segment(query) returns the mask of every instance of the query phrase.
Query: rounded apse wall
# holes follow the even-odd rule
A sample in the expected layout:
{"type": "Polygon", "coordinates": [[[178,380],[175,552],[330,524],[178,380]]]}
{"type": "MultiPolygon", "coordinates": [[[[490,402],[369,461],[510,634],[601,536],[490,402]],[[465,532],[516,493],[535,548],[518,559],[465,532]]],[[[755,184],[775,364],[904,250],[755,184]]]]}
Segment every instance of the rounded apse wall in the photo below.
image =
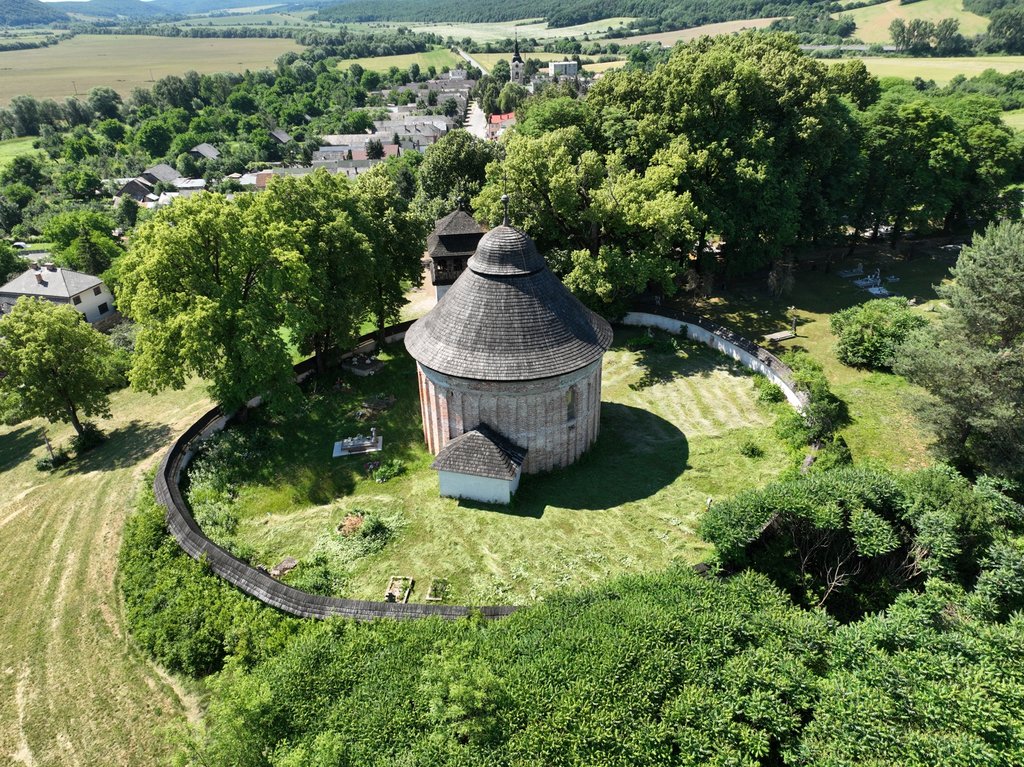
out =
{"type": "Polygon", "coordinates": [[[450,440],[483,423],[489,426],[517,445],[528,450],[523,473],[539,473],[571,465],[594,443],[600,429],[601,359],[581,369],[556,377],[523,381],[483,381],[451,377],[417,363],[417,371],[425,441],[435,456],[450,440]]]}

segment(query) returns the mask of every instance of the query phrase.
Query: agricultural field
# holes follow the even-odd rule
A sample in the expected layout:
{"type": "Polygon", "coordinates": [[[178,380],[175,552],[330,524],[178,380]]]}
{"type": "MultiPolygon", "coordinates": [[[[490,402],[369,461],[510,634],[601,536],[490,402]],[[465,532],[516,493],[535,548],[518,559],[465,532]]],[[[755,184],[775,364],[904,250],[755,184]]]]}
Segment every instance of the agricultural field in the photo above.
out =
{"type": "Polygon", "coordinates": [[[16,157],[20,155],[38,151],[33,148],[33,144],[35,137],[25,137],[0,141],[0,170],[16,157]]]}
{"type": "Polygon", "coordinates": [[[530,602],[564,585],[582,586],[617,573],[660,569],[675,561],[695,562],[707,555],[707,546],[694,535],[708,497],[722,498],[769,481],[796,461],[771,429],[780,405],[758,405],[752,377],[739,364],[698,344],[683,342],[676,349],[667,335],[660,341],[666,348],[632,350],[629,342],[643,331],[622,330],[604,361],[602,432],[593,449],[576,465],[551,475],[525,476],[511,508],[499,508],[463,503],[437,496],[437,477],[422,439],[414,364],[399,346],[389,349],[385,369],[369,379],[345,376],[340,391],[325,387],[312,395],[303,409],[278,422],[255,416],[235,434],[258,445],[253,453],[246,448],[246,478],[234,505],[240,524],[232,539],[253,561],[271,567],[287,555],[310,562],[323,555],[343,582],[341,594],[379,600],[391,574],[408,574],[424,585],[413,596],[422,601],[430,578],[443,578],[450,583],[450,601],[474,603],[530,602]],[[370,423],[356,420],[364,402],[392,396],[398,400],[373,420],[386,441],[382,454],[331,459],[331,446],[335,439],[369,431],[370,423]],[[359,512],[381,519],[395,534],[379,552],[355,552],[336,530],[359,512]],[[383,484],[372,481],[363,465],[369,460],[403,460],[407,472],[383,484]]]}
{"type": "Polygon", "coordinates": [[[103,85],[112,87],[126,97],[134,87],[145,87],[161,77],[193,70],[203,73],[230,71],[235,72],[272,66],[275,59],[285,52],[300,50],[300,46],[290,39],[202,39],[123,35],[81,35],[50,48],[0,52],[0,105],[8,103],[14,96],[23,94],[41,98],[61,98],[86,93],[93,87],[103,85]]]}
{"type": "Polygon", "coordinates": [[[894,19],[901,18],[905,20],[920,19],[936,22],[944,18],[953,18],[959,21],[960,32],[968,37],[985,32],[988,25],[988,18],[964,10],[962,0],[925,0],[901,5],[899,0],[889,0],[889,2],[842,12],[854,19],[858,25],[854,35],[867,43],[890,43],[889,26],[894,19]]]}
{"type": "Polygon", "coordinates": [[[51,29],[41,28],[17,27],[19,28],[8,28],[0,30],[0,45],[15,42],[29,42],[33,43],[42,41],[52,37],[56,36],[57,32],[51,29]]]}
{"type": "Polygon", "coordinates": [[[184,20],[164,22],[160,26],[174,26],[184,28],[219,27],[250,27],[254,26],[305,29],[327,29],[339,26],[330,22],[312,20],[312,11],[299,11],[271,10],[279,6],[268,6],[265,10],[255,9],[247,12],[239,11],[226,15],[189,17],[184,20]]]}
{"type": "MultiPolygon", "coordinates": [[[[512,55],[512,51],[496,53],[479,53],[470,55],[482,66],[489,71],[501,60],[509,61],[512,55]]],[[[562,61],[571,57],[560,53],[538,51],[536,52],[522,52],[523,59],[535,58],[545,62],[554,61],[562,61]]],[[[592,72],[599,72],[625,65],[625,60],[584,65],[585,69],[592,72]]]]}
{"type": "Polygon", "coordinates": [[[666,32],[631,36],[617,41],[626,44],[633,44],[649,42],[656,42],[665,47],[671,47],[680,41],[687,42],[703,36],[713,36],[736,33],[748,29],[763,29],[768,27],[777,17],[738,20],[709,24],[691,28],[666,32]]]}
{"type": "Polygon", "coordinates": [[[387,56],[369,57],[339,60],[338,64],[340,68],[346,69],[354,64],[358,64],[368,71],[386,71],[394,66],[400,69],[406,69],[412,64],[416,62],[424,72],[432,65],[439,71],[444,67],[455,68],[465,65],[465,60],[444,47],[437,47],[425,52],[387,56]]]}
{"type": "Polygon", "coordinates": [[[141,657],[127,635],[115,573],[124,520],[134,506],[133,499],[168,442],[209,406],[198,385],[155,397],[123,390],[112,397],[113,419],[99,422],[110,439],[80,460],[52,474],[37,471],[35,461],[45,455],[43,437],[47,432],[53,444],[66,444],[73,431],[67,425],[54,427],[39,419],[0,429],[0,664],[0,751],[7,764],[155,765],[168,763],[176,744],[170,739],[172,728],[199,720],[197,697],[141,657]]]}
{"type": "Polygon", "coordinates": [[[540,42],[574,37],[579,38],[586,36],[592,39],[602,38],[608,30],[622,27],[635,19],[631,17],[612,17],[584,24],[550,29],[542,19],[527,19],[504,22],[474,23],[444,22],[434,23],[386,22],[345,23],[346,28],[369,31],[402,27],[423,33],[432,33],[458,40],[469,38],[480,43],[492,42],[510,39],[517,35],[522,40],[534,39],[540,42]]]}
{"type": "MultiPolygon", "coordinates": [[[[946,84],[957,75],[961,74],[967,77],[973,77],[989,69],[993,69],[1001,73],[1024,70],[1024,56],[1006,56],[952,57],[948,58],[876,57],[861,57],[868,69],[878,77],[898,77],[909,79],[920,77],[926,80],[933,80],[940,85],[946,84]]],[[[831,63],[837,59],[822,59],[826,62],[831,63]]]]}

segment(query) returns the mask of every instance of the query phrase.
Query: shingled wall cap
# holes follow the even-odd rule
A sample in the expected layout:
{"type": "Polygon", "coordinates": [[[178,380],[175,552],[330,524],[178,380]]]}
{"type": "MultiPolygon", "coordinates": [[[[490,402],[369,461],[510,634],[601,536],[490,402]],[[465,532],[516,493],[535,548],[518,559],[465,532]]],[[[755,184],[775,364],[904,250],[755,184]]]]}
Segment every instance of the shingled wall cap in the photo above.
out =
{"type": "Polygon", "coordinates": [[[577,371],[601,359],[613,339],[609,323],[582,305],[547,267],[530,238],[512,227],[500,226],[483,236],[468,266],[434,308],[409,328],[404,341],[411,355],[426,368],[449,376],[481,381],[522,381],[549,378],[577,371]]]}
{"type": "Polygon", "coordinates": [[[481,238],[474,256],[469,259],[468,267],[478,274],[487,275],[527,275],[546,268],[546,261],[540,254],[531,238],[523,232],[510,226],[501,225],[492,229],[481,238]]]}

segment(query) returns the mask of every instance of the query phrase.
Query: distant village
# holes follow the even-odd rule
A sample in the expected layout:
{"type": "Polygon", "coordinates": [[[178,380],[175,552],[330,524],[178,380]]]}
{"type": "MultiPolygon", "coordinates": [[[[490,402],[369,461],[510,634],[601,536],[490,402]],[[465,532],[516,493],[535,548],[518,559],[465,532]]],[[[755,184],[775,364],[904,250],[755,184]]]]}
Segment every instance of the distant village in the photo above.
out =
{"type": "MultiPolygon", "coordinates": [[[[311,164],[268,164],[265,168],[251,172],[230,174],[221,179],[223,186],[241,191],[263,191],[273,176],[304,176],[321,168],[353,178],[391,157],[397,157],[410,150],[422,152],[451,130],[464,125],[476,80],[470,79],[466,69],[454,69],[425,82],[415,82],[374,92],[387,107],[387,118],[374,122],[372,132],[323,135],[322,144],[313,154],[311,164]],[[437,107],[443,107],[443,114],[437,114],[437,107]]],[[[209,179],[188,177],[170,165],[162,163],[146,169],[134,178],[109,179],[115,207],[123,198],[130,198],[144,208],[158,208],[167,205],[178,197],[186,197],[208,188],[209,179]]],[[[511,80],[532,93],[536,87],[564,78],[578,78],[579,64],[574,60],[549,62],[548,69],[526,78],[524,62],[517,43],[509,63],[511,80]]],[[[515,123],[515,112],[490,115],[478,137],[496,142],[515,123]]],[[[201,143],[191,148],[188,153],[197,160],[214,160],[220,157],[220,149],[209,143],[201,143]]],[[[269,133],[272,140],[283,146],[291,144],[294,139],[284,130],[274,130],[269,133]]]]}

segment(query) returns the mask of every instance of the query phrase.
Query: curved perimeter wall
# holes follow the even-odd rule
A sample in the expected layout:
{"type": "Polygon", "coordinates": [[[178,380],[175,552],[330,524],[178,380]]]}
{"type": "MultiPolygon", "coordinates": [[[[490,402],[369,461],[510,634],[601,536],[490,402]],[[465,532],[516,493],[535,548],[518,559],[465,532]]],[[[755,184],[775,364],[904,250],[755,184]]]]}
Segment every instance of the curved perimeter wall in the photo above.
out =
{"type": "MultiPolygon", "coordinates": [[[[174,442],[161,463],[154,482],[156,500],[165,507],[168,529],[183,550],[194,559],[206,561],[213,572],[249,595],[266,604],[298,617],[313,618],[343,617],[367,621],[380,618],[411,619],[430,617],[457,619],[475,612],[488,619],[502,618],[517,610],[515,606],[492,606],[478,607],[432,604],[410,604],[343,599],[310,594],[283,583],[237,558],[208,539],[193,517],[191,510],[180,489],[181,474],[194,455],[199,442],[224,428],[231,419],[216,408],[205,414],[174,442]]],[[[793,384],[791,370],[773,355],[750,341],[702,317],[657,307],[657,314],[640,311],[628,313],[623,324],[659,328],[675,334],[685,331],[691,339],[704,343],[730,356],[776,383],[795,407],[802,408],[806,401],[793,384]]],[[[370,334],[362,337],[351,354],[373,352],[377,343],[370,334]]],[[[295,367],[297,380],[304,380],[315,372],[314,360],[308,360],[295,367]]],[[[411,321],[387,329],[387,342],[401,340],[411,321]]],[[[259,405],[259,397],[249,404],[259,405]]]]}
{"type": "Polygon", "coordinates": [[[685,332],[688,338],[706,345],[734,359],[755,372],[763,375],[780,387],[790,404],[801,412],[806,404],[806,395],[797,389],[792,376],[792,370],[774,355],[762,347],[726,328],[703,317],[660,307],[650,307],[658,313],[643,311],[629,312],[621,321],[626,325],[658,328],[677,335],[685,332]]]}

